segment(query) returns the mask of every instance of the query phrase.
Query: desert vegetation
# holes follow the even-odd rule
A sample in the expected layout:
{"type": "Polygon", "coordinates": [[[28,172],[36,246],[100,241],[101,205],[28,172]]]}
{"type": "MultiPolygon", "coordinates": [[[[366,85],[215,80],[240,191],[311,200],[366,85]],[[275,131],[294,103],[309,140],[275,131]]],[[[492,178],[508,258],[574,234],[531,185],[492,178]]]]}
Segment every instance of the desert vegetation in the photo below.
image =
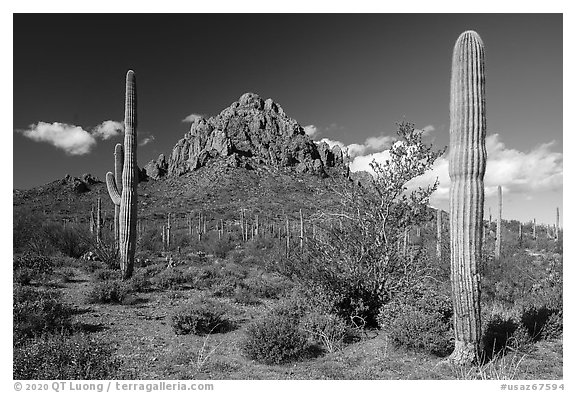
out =
{"type": "MultiPolygon", "coordinates": [[[[483,194],[485,118],[462,121],[485,100],[453,81],[453,122],[470,125],[472,129],[455,129],[451,153],[451,175],[458,188],[452,191],[450,213],[429,207],[429,199],[438,183],[416,188],[410,181],[430,170],[445,150],[426,143],[413,124],[401,122],[385,163],[372,162],[373,181],[361,181],[349,174],[343,153],[323,151],[324,160],[334,165],[323,167],[321,158],[305,163],[289,156],[276,168],[245,153],[223,166],[221,157],[199,154],[196,173],[188,174],[173,161],[170,168],[184,173],[138,185],[140,173],[136,163],[136,85],[133,71],[126,76],[126,144],[115,147],[115,174],[107,173],[108,202],[94,191],[105,189],[97,182],[84,194],[55,187],[15,195],[13,239],[14,323],[14,379],[252,379],[562,379],[562,233],[557,222],[553,232],[546,226],[502,220],[502,203],[496,223],[483,218],[483,194]],[[47,193],[53,201],[50,212],[39,211],[47,193]]],[[[247,92],[234,106],[286,117],[276,105],[247,92]]],[[[312,156],[312,148],[301,132],[294,143],[312,156]]],[[[470,59],[482,65],[472,69],[483,71],[482,58],[470,59]]],[[[200,123],[202,128],[219,120],[214,118],[200,123]]],[[[483,86],[473,86],[474,93],[483,92],[483,86]]],[[[468,79],[483,82],[483,75],[468,79]]],[[[469,33],[462,39],[478,39],[469,33]]]]}
{"type": "Polygon", "coordinates": [[[536,373],[529,365],[562,351],[562,237],[547,236],[545,227],[536,228],[539,237],[519,236],[517,221],[501,220],[501,256],[496,259],[497,223],[484,221],[486,236],[482,245],[481,276],[482,362],[464,367],[445,365],[434,367],[454,350],[453,313],[449,282],[450,268],[449,244],[438,242],[438,228],[443,239],[448,239],[448,218],[427,206],[427,198],[436,186],[404,192],[405,183],[423,171],[442,153],[423,143],[411,124],[399,124],[399,141],[392,150],[392,164],[409,161],[402,172],[374,164],[378,181],[366,188],[344,178],[331,184],[332,207],[314,210],[294,204],[282,214],[271,215],[265,210],[240,210],[219,215],[203,213],[207,223],[189,228],[188,215],[197,221],[201,211],[175,215],[184,219],[171,219],[170,244],[161,235],[167,216],[160,212],[140,225],[132,277],[123,280],[112,225],[105,225],[97,243],[88,223],[56,223],[37,219],[38,225],[28,225],[34,218],[23,209],[14,211],[14,318],[15,378],[308,378],[500,378],[505,370],[509,378],[561,378],[560,370],[551,364],[536,373]],[[415,368],[408,372],[399,365],[408,358],[415,368]],[[382,227],[382,212],[388,212],[390,220],[382,227]],[[150,361],[142,369],[142,357],[150,361]]]}

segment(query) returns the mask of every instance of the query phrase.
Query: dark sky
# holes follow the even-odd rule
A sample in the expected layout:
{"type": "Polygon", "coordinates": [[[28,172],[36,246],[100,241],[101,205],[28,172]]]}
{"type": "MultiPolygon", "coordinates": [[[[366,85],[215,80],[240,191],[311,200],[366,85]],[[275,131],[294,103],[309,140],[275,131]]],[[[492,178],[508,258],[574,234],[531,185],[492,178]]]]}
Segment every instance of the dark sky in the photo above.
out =
{"type": "MultiPolygon", "coordinates": [[[[470,28],[480,33],[486,47],[488,134],[498,134],[506,149],[527,154],[543,144],[552,142],[547,151],[562,153],[562,14],[497,15],[419,14],[131,14],[15,14],[14,19],[14,130],[24,130],[39,122],[71,124],[89,130],[106,120],[123,121],[124,79],[127,69],[135,69],[138,85],[139,140],[153,134],[155,140],[139,149],[139,165],[168,152],[190,126],[181,120],[191,114],[215,115],[249,90],[265,98],[271,97],[302,125],[316,125],[320,138],[362,144],[368,137],[394,134],[395,122],[405,119],[420,127],[433,126],[432,138],[439,147],[448,144],[449,104],[449,85],[452,48],[459,34],[470,28]]],[[[113,167],[113,147],[121,138],[100,141],[89,154],[71,156],[51,145],[26,139],[21,132],[14,132],[14,188],[27,188],[61,178],[67,173],[75,176],[89,171],[101,178],[113,167]]],[[[561,205],[561,188],[557,187],[541,191],[554,196],[549,202],[561,205]]]]}

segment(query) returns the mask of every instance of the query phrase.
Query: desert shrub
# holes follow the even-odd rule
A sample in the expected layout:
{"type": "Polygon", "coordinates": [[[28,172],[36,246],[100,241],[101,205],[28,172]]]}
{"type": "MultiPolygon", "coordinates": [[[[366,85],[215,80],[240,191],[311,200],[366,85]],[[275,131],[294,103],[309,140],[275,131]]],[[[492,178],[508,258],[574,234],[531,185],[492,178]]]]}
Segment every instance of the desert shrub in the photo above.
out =
{"type": "Polygon", "coordinates": [[[120,271],[107,268],[103,268],[105,269],[99,269],[94,272],[94,276],[98,281],[102,281],[117,280],[121,278],[120,271]]]}
{"type": "MultiPolygon", "coordinates": [[[[41,232],[43,217],[42,217],[27,210],[13,208],[13,249],[15,253],[23,252],[29,249],[30,244],[38,239],[42,239],[41,232]]],[[[44,250],[41,246],[38,251],[43,252],[44,250]]]]}
{"type": "Polygon", "coordinates": [[[228,254],[234,248],[232,243],[227,239],[215,239],[209,243],[208,250],[211,254],[219,258],[224,259],[228,254]]]}
{"type": "Polygon", "coordinates": [[[155,252],[162,251],[163,247],[161,239],[162,239],[161,230],[157,226],[151,225],[147,225],[145,229],[139,234],[137,244],[137,250],[142,251],[155,252]]]}
{"type": "Polygon", "coordinates": [[[89,249],[90,245],[87,240],[90,236],[90,235],[85,228],[79,225],[69,224],[64,227],[58,228],[56,231],[57,240],[55,242],[58,250],[65,255],[74,258],[79,258],[89,249]]]}
{"type": "Polygon", "coordinates": [[[138,268],[134,273],[132,277],[125,283],[128,287],[130,292],[144,292],[150,289],[152,283],[145,273],[145,272],[138,268]]]}
{"type": "Polygon", "coordinates": [[[449,296],[441,293],[434,287],[423,283],[419,283],[409,290],[402,291],[390,302],[381,307],[377,320],[381,329],[385,330],[396,345],[414,349],[423,350],[439,356],[444,356],[450,353],[453,348],[451,327],[452,304],[449,296]]]}
{"type": "Polygon", "coordinates": [[[161,289],[172,289],[180,287],[183,284],[188,282],[192,280],[189,274],[185,273],[183,270],[176,268],[166,268],[156,275],[150,280],[152,284],[161,289]]]}
{"type": "Polygon", "coordinates": [[[551,329],[551,333],[559,328],[558,323],[562,324],[562,318],[554,317],[554,318],[547,327],[548,322],[555,314],[557,315],[561,312],[556,309],[552,309],[545,306],[529,305],[522,308],[521,322],[526,328],[535,341],[542,339],[545,328],[551,329]]]}
{"type": "Polygon", "coordinates": [[[307,333],[310,341],[315,344],[321,343],[327,351],[331,353],[340,349],[341,349],[347,335],[348,331],[346,324],[341,318],[336,315],[318,312],[309,312],[301,319],[300,324],[301,328],[307,333]]]}
{"type": "Polygon", "coordinates": [[[227,263],[219,269],[215,270],[215,275],[212,279],[212,284],[211,288],[214,296],[233,296],[237,288],[241,286],[243,279],[247,277],[248,273],[247,269],[242,266],[232,263],[227,263]]]}
{"type": "Polygon", "coordinates": [[[236,287],[233,297],[235,302],[240,304],[247,305],[256,305],[261,303],[257,296],[254,295],[251,291],[244,287],[236,287]]]}
{"type": "Polygon", "coordinates": [[[484,327],[482,330],[483,333],[481,343],[482,351],[487,359],[494,357],[503,353],[514,335],[519,326],[513,317],[508,316],[497,313],[493,313],[484,321],[484,327]]]}
{"type": "Polygon", "coordinates": [[[223,304],[209,299],[197,299],[177,309],[171,316],[171,324],[176,334],[180,335],[185,334],[191,334],[202,335],[212,333],[216,333],[228,331],[232,326],[231,322],[226,317],[226,309],[223,304]]]}
{"type": "Polygon", "coordinates": [[[90,250],[94,253],[98,260],[108,268],[111,269],[117,270],[120,268],[119,255],[119,251],[117,247],[113,238],[111,238],[111,235],[104,235],[100,241],[101,242],[96,242],[94,238],[90,238],[90,250]]]}
{"type": "Polygon", "coordinates": [[[53,273],[53,264],[51,259],[46,256],[28,252],[18,255],[13,257],[13,268],[14,274],[13,278],[15,282],[25,285],[29,284],[33,280],[38,279],[42,279],[53,273]]]}
{"type": "Polygon", "coordinates": [[[88,303],[112,303],[121,304],[126,298],[129,293],[129,287],[122,280],[111,280],[107,281],[95,283],[88,295],[88,303]]]}
{"type": "Polygon", "coordinates": [[[21,380],[74,380],[113,379],[118,378],[121,362],[114,356],[109,347],[84,334],[65,335],[59,334],[50,334],[36,338],[22,346],[14,348],[13,365],[13,378],[21,380]]]}
{"type": "Polygon", "coordinates": [[[142,275],[143,275],[149,278],[153,277],[159,273],[165,270],[166,268],[164,264],[152,264],[147,266],[140,269],[142,275]]]}
{"type": "Polygon", "coordinates": [[[75,275],[75,270],[71,267],[67,266],[59,269],[58,274],[63,282],[70,282],[71,280],[75,275]]]}
{"type": "Polygon", "coordinates": [[[198,289],[206,289],[212,287],[218,278],[219,274],[218,267],[211,265],[207,266],[202,266],[191,271],[191,275],[193,276],[193,286],[198,289]]]}
{"type": "Polygon", "coordinates": [[[304,357],[309,353],[310,347],[307,334],[300,326],[300,321],[304,312],[304,308],[300,305],[296,304],[284,303],[271,311],[261,319],[248,326],[245,338],[241,345],[243,353],[249,358],[265,364],[279,364],[300,359],[304,357]]]}
{"type": "Polygon", "coordinates": [[[62,302],[60,292],[53,290],[49,290],[15,285],[13,292],[13,324],[14,340],[15,344],[19,344],[25,339],[47,332],[52,332],[69,328],[72,309],[62,302]]]}
{"type": "Polygon", "coordinates": [[[402,313],[392,320],[388,327],[387,332],[394,343],[398,345],[413,349],[423,350],[439,356],[446,356],[453,350],[453,346],[451,330],[451,325],[442,321],[441,315],[434,313],[427,313],[419,309],[410,306],[406,306],[402,313]]]}
{"type": "Polygon", "coordinates": [[[294,286],[289,280],[284,277],[278,275],[264,274],[256,275],[250,276],[243,280],[241,285],[256,296],[260,298],[273,299],[277,299],[289,291],[294,286]]]}
{"type": "Polygon", "coordinates": [[[337,194],[340,198],[338,206],[325,214],[325,218],[317,222],[318,237],[307,239],[307,244],[302,253],[296,250],[289,258],[280,258],[276,261],[278,271],[297,280],[299,284],[308,287],[330,301],[333,312],[347,320],[355,316],[362,318],[368,327],[375,326],[377,316],[381,306],[391,301],[397,293],[410,287],[421,279],[422,272],[430,264],[416,246],[404,250],[403,241],[406,229],[429,220],[428,202],[438,183],[407,192],[407,183],[431,169],[436,159],[442,155],[443,151],[433,151],[432,146],[422,142],[422,134],[410,123],[400,123],[398,129],[398,139],[389,150],[390,158],[385,164],[374,161],[370,164],[374,173],[374,181],[368,186],[361,186],[357,182],[343,181],[335,185],[337,194]]]}
{"type": "Polygon", "coordinates": [[[562,310],[555,312],[548,317],[541,331],[540,335],[542,339],[552,339],[561,338],[563,334],[563,311],[562,310]]]}

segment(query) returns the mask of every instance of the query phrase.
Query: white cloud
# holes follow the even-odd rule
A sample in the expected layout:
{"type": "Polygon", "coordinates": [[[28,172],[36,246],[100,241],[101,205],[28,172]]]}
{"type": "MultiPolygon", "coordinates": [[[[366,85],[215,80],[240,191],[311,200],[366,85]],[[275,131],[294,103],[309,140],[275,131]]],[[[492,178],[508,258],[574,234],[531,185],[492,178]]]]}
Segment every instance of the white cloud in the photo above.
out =
{"type": "Polygon", "coordinates": [[[312,138],[313,138],[319,135],[320,133],[319,129],[314,125],[308,125],[303,127],[305,134],[312,138]]]}
{"type": "Polygon", "coordinates": [[[111,120],[107,120],[97,125],[92,131],[92,134],[95,136],[106,140],[116,136],[122,135],[124,131],[124,123],[117,121],[111,120]]]}
{"type": "MultiPolygon", "coordinates": [[[[563,154],[551,151],[554,141],[537,146],[528,152],[522,152],[505,146],[498,134],[493,134],[486,137],[487,159],[486,171],[484,179],[486,197],[494,196],[499,185],[503,187],[504,193],[514,193],[529,197],[529,193],[550,191],[561,189],[563,182],[563,154]]],[[[439,158],[431,171],[412,181],[412,185],[423,185],[432,184],[438,177],[440,184],[433,196],[434,201],[447,200],[449,195],[450,180],[448,170],[448,153],[443,157],[439,158]]]]}
{"type": "Polygon", "coordinates": [[[485,180],[488,195],[495,193],[498,185],[502,185],[506,191],[521,193],[532,191],[547,191],[561,189],[563,182],[563,154],[551,150],[554,142],[545,143],[538,146],[526,153],[513,149],[508,149],[499,139],[499,134],[493,134],[486,138],[486,146],[488,154],[488,159],[485,180]]]}
{"type": "Polygon", "coordinates": [[[18,130],[26,137],[37,142],[46,142],[64,151],[70,155],[83,155],[89,153],[96,144],[96,139],[89,132],[78,126],[55,122],[51,124],[43,122],[36,124],[31,124],[27,130],[18,130]]]}
{"type": "Polygon", "coordinates": [[[390,155],[389,150],[385,150],[385,151],[368,154],[355,157],[350,164],[350,170],[353,172],[362,171],[366,171],[374,175],[374,173],[370,165],[374,160],[380,163],[383,163],[390,159],[390,155]]]}
{"type": "Polygon", "coordinates": [[[382,135],[377,137],[370,137],[366,139],[365,143],[366,147],[376,151],[380,151],[385,149],[389,149],[392,144],[394,143],[395,139],[394,137],[386,135],[382,135]]]}
{"type": "Polygon", "coordinates": [[[186,122],[193,123],[199,120],[204,118],[202,115],[193,113],[184,118],[182,121],[182,122],[186,122]]]}
{"type": "Polygon", "coordinates": [[[102,139],[105,140],[109,139],[113,137],[121,135],[124,131],[124,126],[123,122],[120,122],[109,120],[103,122],[97,126],[92,130],[93,135],[102,139]]]}
{"type": "Polygon", "coordinates": [[[21,133],[26,137],[34,141],[48,143],[62,150],[69,155],[82,155],[90,153],[92,149],[96,146],[98,139],[107,140],[113,137],[121,135],[124,130],[123,123],[110,120],[106,120],[89,131],[79,126],[56,122],[52,123],[40,122],[30,125],[28,129],[24,130],[15,130],[21,133]]]}
{"type": "Polygon", "coordinates": [[[150,135],[150,136],[144,138],[139,144],[139,146],[144,146],[154,141],[155,139],[154,135],[150,135]]]}
{"type": "Polygon", "coordinates": [[[435,127],[432,125],[427,125],[421,129],[422,133],[423,136],[427,136],[431,134],[434,130],[435,132],[435,127]]]}

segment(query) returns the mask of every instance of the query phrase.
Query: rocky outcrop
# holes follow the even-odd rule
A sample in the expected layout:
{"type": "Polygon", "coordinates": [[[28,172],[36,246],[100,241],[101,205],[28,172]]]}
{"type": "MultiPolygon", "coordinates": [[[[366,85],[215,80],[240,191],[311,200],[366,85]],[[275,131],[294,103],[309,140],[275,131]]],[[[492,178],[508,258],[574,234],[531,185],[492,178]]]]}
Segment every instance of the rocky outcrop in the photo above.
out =
{"type": "Polygon", "coordinates": [[[77,193],[82,193],[90,191],[89,186],[95,184],[102,182],[96,177],[90,174],[83,174],[80,178],[76,177],[72,177],[71,175],[67,174],[61,181],[61,185],[68,187],[73,191],[77,193]]]}
{"type": "MultiPolygon", "coordinates": [[[[225,158],[227,165],[250,167],[261,164],[277,167],[289,167],[300,173],[310,173],[326,176],[325,168],[335,166],[343,163],[342,153],[339,148],[334,150],[324,143],[318,146],[306,135],[302,127],[293,119],[287,116],[281,107],[271,99],[264,100],[254,93],[246,93],[219,114],[209,118],[198,118],[191,125],[191,129],[177,143],[168,158],[166,174],[176,176],[195,170],[208,164],[211,160],[225,158]]],[[[149,177],[155,178],[163,176],[162,167],[156,160],[145,166],[149,177]]]]}
{"type": "Polygon", "coordinates": [[[147,163],[143,169],[145,173],[145,177],[157,180],[166,174],[168,169],[168,164],[165,158],[164,154],[160,154],[157,160],[152,160],[147,163]]]}

